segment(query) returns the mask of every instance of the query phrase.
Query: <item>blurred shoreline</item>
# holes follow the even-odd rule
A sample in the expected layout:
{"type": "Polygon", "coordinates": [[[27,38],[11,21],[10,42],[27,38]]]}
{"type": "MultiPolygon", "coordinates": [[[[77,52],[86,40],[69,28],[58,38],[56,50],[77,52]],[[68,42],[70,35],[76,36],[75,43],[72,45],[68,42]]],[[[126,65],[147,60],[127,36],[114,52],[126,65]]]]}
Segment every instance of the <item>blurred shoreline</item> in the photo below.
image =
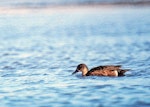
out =
{"type": "Polygon", "coordinates": [[[65,11],[70,12],[70,11],[72,12],[89,11],[89,10],[93,11],[98,10],[96,11],[100,10],[103,11],[102,9],[108,10],[122,8],[149,8],[150,4],[150,1],[146,1],[148,2],[143,2],[127,3],[129,2],[125,3],[97,3],[93,4],[95,3],[89,4],[76,4],[60,5],[54,5],[38,6],[30,6],[32,5],[26,6],[19,5],[17,6],[0,6],[0,14],[4,14],[8,15],[15,14],[33,14],[44,13],[49,14],[59,12],[67,12],[65,11]]]}

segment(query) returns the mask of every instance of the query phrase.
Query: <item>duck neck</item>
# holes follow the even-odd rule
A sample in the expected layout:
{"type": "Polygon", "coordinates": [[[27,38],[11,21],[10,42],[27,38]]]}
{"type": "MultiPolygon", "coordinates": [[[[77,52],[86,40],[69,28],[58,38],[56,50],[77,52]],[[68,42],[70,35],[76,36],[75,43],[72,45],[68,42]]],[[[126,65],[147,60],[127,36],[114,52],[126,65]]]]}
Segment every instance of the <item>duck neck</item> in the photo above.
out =
{"type": "Polygon", "coordinates": [[[89,68],[85,67],[82,72],[82,76],[86,76],[87,72],[88,74],[88,69],[89,68]]]}

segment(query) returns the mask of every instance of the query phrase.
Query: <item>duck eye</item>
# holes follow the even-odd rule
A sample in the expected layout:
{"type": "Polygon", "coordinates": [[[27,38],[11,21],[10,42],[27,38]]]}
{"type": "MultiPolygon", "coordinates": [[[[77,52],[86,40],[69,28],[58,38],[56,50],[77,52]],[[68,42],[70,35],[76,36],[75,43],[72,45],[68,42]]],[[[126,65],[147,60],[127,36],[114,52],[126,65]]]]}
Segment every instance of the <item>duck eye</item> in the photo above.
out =
{"type": "Polygon", "coordinates": [[[77,68],[80,70],[82,67],[82,65],[79,65],[77,68]]]}

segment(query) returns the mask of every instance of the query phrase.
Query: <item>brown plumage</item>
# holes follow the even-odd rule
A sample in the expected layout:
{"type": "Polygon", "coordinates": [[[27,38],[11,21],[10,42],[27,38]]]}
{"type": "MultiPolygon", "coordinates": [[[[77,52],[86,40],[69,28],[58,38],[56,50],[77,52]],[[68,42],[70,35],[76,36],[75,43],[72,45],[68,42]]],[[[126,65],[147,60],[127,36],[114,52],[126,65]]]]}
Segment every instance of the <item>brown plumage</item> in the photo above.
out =
{"type": "Polygon", "coordinates": [[[130,69],[121,69],[121,65],[111,65],[101,66],[95,67],[90,70],[88,68],[85,64],[79,64],[76,69],[72,74],[74,74],[78,72],[82,72],[82,76],[124,76],[124,73],[130,69]]]}

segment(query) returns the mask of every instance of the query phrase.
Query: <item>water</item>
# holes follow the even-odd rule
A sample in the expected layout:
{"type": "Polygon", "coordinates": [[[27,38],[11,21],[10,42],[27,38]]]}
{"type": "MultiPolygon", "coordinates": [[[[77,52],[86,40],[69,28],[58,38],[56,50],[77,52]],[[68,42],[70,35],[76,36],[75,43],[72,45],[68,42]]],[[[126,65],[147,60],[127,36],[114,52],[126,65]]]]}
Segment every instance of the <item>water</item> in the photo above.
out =
{"type": "Polygon", "coordinates": [[[150,71],[149,73],[150,65],[150,8],[128,8],[108,9],[84,12],[86,11],[70,12],[55,12],[51,14],[28,14],[0,15],[0,94],[0,107],[75,107],[119,107],[150,107],[150,71]],[[123,65],[123,68],[131,68],[132,70],[126,73],[126,76],[122,77],[83,77],[79,74],[75,75],[71,75],[71,74],[79,63],[86,63],[89,68],[100,65],[111,64],[119,64],[123,65]]]}

